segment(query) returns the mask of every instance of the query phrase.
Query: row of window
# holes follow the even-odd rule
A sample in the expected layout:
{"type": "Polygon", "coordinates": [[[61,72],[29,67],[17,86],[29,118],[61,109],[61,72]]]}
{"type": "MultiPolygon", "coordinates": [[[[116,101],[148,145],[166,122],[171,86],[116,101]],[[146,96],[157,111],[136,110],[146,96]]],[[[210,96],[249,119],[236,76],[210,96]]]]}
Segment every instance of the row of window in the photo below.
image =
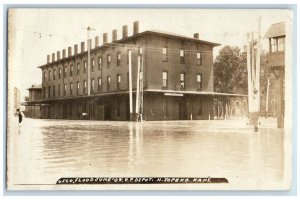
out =
{"type": "MultiPolygon", "coordinates": [[[[63,90],[61,94],[61,87],[58,83],[57,90],[56,92],[56,87],[55,85],[51,87],[43,87],[43,94],[44,98],[49,97],[63,96],[67,96],[67,84],[63,84],[63,90]],[[51,96],[51,92],[52,90],[52,94],[51,96]]],[[[76,83],[71,82],[69,85],[69,95],[79,95],[80,86],[80,82],[76,82],[76,83]]],[[[168,72],[162,72],[162,87],[167,89],[168,85],[168,72]]],[[[198,90],[202,90],[202,74],[197,74],[196,76],[197,88],[198,90]]],[[[185,74],[181,72],[180,77],[180,89],[185,89],[185,74]]],[[[91,78],[91,82],[90,91],[92,94],[96,92],[95,89],[95,80],[91,78]]],[[[107,78],[106,91],[110,91],[111,85],[111,77],[107,75],[107,78]]],[[[87,82],[85,79],[82,83],[83,90],[83,94],[87,94],[88,93],[87,88],[87,82]]],[[[121,88],[121,82],[122,80],[121,75],[117,75],[117,89],[120,90],[121,88]]],[[[102,92],[102,78],[98,78],[98,92],[102,92]]],[[[129,85],[128,78],[127,76],[127,86],[129,85]]]]}
{"type": "MultiPolygon", "coordinates": [[[[162,72],[162,86],[163,88],[167,88],[168,86],[168,72],[162,72]]],[[[197,88],[198,90],[202,90],[202,74],[197,74],[196,76],[197,88]]],[[[182,73],[180,75],[180,89],[185,89],[185,75],[186,74],[182,73]]]]}
{"type": "MultiPolygon", "coordinates": [[[[168,48],[164,47],[163,49],[162,47],[162,56],[163,54],[162,60],[165,62],[169,61],[168,60],[168,48]]],[[[185,55],[186,51],[184,50],[180,50],[179,53],[180,59],[180,63],[183,64],[185,63],[185,55]]],[[[198,52],[196,54],[196,64],[198,65],[202,65],[202,53],[198,52]]]]}
{"type": "MultiPolygon", "coordinates": [[[[63,75],[64,78],[68,77],[67,76],[67,70],[68,72],[67,66],[63,66],[63,73],[61,68],[58,68],[58,74],[56,74],[56,69],[53,70],[53,72],[49,71],[47,75],[46,72],[43,72],[43,81],[47,81],[56,80],[56,78],[61,79],[63,75]],[[51,73],[52,75],[52,80],[51,77],[51,73]],[[58,77],[55,76],[57,75],[58,77]]],[[[81,62],[77,62],[76,65],[76,69],[75,70],[73,65],[73,64],[70,65],[69,72],[70,77],[72,77],[73,76],[75,72],[73,71],[76,70],[76,74],[79,75],[81,66],[81,62]]],[[[163,61],[167,62],[168,60],[168,52],[167,48],[163,48],[162,50],[163,56],[163,61]]],[[[180,63],[183,64],[185,63],[185,52],[184,50],[180,50],[180,63]]],[[[202,57],[201,53],[197,53],[196,56],[197,61],[197,65],[202,65],[202,57]]],[[[121,53],[117,53],[117,66],[121,66],[121,53]]],[[[98,57],[98,70],[102,70],[102,57],[98,57]]],[[[91,60],[91,71],[94,72],[95,64],[95,60],[93,57],[91,60]]],[[[83,73],[87,73],[87,61],[83,61],[83,73]]],[[[107,55],[107,68],[111,67],[110,66],[111,60],[111,55],[107,55]]],[[[128,55],[127,53],[127,65],[128,63],[128,55]]]]}

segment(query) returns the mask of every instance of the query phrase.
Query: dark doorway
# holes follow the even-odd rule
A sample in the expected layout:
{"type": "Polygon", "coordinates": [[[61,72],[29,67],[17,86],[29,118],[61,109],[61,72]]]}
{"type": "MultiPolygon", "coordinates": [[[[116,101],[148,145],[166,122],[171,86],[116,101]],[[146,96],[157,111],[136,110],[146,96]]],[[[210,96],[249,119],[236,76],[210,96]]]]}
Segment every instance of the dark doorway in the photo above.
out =
{"type": "Polygon", "coordinates": [[[179,120],[187,120],[187,110],[186,99],[184,98],[180,98],[179,101],[179,120]]]}
{"type": "Polygon", "coordinates": [[[111,105],[107,104],[105,105],[104,106],[104,120],[111,120],[110,111],[110,106],[111,105]]]}

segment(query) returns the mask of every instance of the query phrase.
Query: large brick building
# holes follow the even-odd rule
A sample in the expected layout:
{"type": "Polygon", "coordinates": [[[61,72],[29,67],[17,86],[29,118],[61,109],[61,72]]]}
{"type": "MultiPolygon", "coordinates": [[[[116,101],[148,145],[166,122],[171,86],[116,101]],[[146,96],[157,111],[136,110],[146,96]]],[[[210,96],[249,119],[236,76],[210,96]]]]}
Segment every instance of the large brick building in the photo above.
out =
{"type": "Polygon", "coordinates": [[[150,120],[209,119],[215,112],[213,104],[215,95],[222,95],[213,92],[213,48],[220,44],[201,40],[196,32],[193,38],[159,31],[147,31],[139,33],[139,24],[135,21],[132,36],[128,36],[128,26],[123,26],[122,38],[118,39],[116,30],[112,30],[112,42],[108,43],[108,33],[103,33],[103,44],[99,46],[99,37],[97,36],[91,46],[90,55],[90,75],[88,75],[88,55],[84,42],[81,43],[79,52],[78,45],[74,45],[74,53],[72,47],[62,50],[62,56],[60,51],[47,56],[47,64],[40,66],[43,75],[42,88],[43,93],[42,106],[42,118],[77,119],[80,113],[88,113],[88,118],[94,120],[130,120],[129,105],[129,59],[128,52],[131,51],[132,69],[133,107],[135,109],[135,99],[137,84],[138,55],[142,56],[143,80],[143,119],[150,120]],[[90,95],[87,91],[90,84],[90,95]]]}

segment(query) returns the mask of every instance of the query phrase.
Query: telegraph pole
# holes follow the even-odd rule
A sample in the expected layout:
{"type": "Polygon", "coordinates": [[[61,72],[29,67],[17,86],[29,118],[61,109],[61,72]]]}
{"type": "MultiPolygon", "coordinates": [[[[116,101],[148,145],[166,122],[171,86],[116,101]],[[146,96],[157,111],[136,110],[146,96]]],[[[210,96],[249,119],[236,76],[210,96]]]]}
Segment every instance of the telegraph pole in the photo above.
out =
{"type": "MultiPolygon", "coordinates": [[[[136,113],[135,118],[136,116],[136,121],[140,120],[139,119],[139,103],[140,87],[139,88],[140,80],[140,55],[139,55],[138,56],[138,64],[137,75],[137,79],[136,94],[136,109],[135,111],[136,113]]],[[[138,55],[139,53],[138,51],[138,55]]]]}
{"type": "Polygon", "coordinates": [[[128,52],[128,61],[129,65],[128,63],[129,73],[129,100],[130,116],[130,121],[133,121],[133,112],[132,97],[132,71],[131,73],[132,69],[131,56],[131,54],[132,53],[130,49],[128,52]]]}
{"type": "Polygon", "coordinates": [[[87,79],[88,85],[87,83],[88,89],[88,97],[90,94],[91,87],[90,72],[90,50],[91,46],[90,33],[91,30],[96,30],[94,29],[89,26],[87,28],[87,44],[88,60],[88,64],[87,69],[88,67],[87,72],[88,72],[87,75],[87,79]]]}
{"type": "Polygon", "coordinates": [[[248,82],[248,98],[249,116],[250,124],[254,126],[255,133],[256,132],[258,132],[258,121],[260,109],[260,45],[261,33],[260,35],[261,27],[261,17],[259,17],[258,24],[258,30],[256,47],[256,51],[255,53],[254,42],[254,34],[252,31],[251,36],[251,41],[249,45],[249,40],[250,34],[247,34],[247,62],[248,82]],[[251,46],[251,52],[250,49],[250,44],[251,46]]]}

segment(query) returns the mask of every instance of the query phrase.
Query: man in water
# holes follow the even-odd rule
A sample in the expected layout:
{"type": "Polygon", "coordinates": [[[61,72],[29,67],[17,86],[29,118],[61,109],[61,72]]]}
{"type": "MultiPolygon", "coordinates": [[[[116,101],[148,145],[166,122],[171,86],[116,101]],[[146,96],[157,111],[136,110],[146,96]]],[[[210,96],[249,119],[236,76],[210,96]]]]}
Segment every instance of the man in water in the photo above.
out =
{"type": "Polygon", "coordinates": [[[22,115],[20,109],[17,109],[18,119],[19,117],[19,123],[23,122],[22,121],[23,116],[22,115]]]}

